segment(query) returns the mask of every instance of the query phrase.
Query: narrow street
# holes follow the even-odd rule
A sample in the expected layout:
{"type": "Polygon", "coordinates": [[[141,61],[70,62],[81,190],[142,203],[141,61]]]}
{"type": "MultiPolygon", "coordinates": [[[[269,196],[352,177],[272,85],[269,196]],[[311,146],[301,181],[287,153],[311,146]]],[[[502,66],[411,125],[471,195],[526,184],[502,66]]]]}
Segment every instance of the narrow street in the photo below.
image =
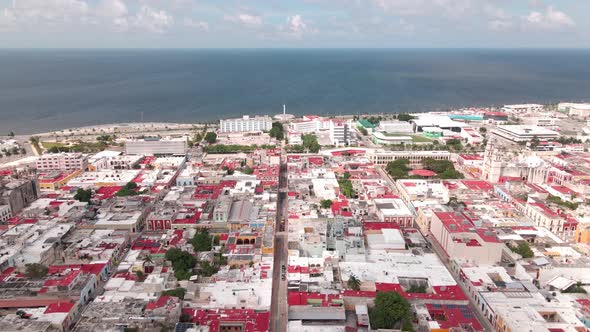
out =
{"type": "Polygon", "coordinates": [[[280,167],[279,182],[277,200],[277,208],[275,228],[274,258],[273,269],[273,281],[271,307],[270,330],[274,332],[283,332],[287,330],[288,313],[287,298],[287,278],[286,278],[288,262],[288,238],[287,234],[288,228],[287,221],[288,223],[287,213],[288,209],[287,194],[287,166],[286,162],[282,162],[280,167]]]}
{"type": "MultiPolygon", "coordinates": [[[[475,314],[482,325],[486,331],[494,331],[491,324],[483,314],[473,299],[469,296],[469,292],[464,284],[451,268],[448,258],[436,240],[434,240],[432,234],[422,234],[425,238],[431,245],[431,247],[443,263],[449,272],[454,278],[456,283],[460,286],[462,290],[469,300],[471,306],[475,314]]],[[[383,167],[377,166],[375,167],[382,177],[382,178],[386,180],[392,189],[394,193],[397,193],[398,191],[394,181],[387,173],[383,167]]]]}
{"type": "Polygon", "coordinates": [[[483,314],[480,309],[471,296],[470,297],[466,286],[460,279],[452,269],[449,261],[447,256],[436,240],[434,240],[432,235],[428,234],[430,235],[426,238],[431,245],[431,247],[438,256],[454,279],[458,286],[459,285],[463,292],[467,297],[472,308],[474,313],[486,331],[494,331],[492,325],[489,321],[483,314]]]}

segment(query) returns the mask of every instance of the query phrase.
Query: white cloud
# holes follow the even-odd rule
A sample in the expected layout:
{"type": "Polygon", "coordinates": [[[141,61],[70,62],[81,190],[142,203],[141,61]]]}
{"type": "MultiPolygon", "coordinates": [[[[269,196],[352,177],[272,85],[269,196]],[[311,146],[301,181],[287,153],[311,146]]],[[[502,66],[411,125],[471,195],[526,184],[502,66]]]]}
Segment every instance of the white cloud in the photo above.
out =
{"type": "Polygon", "coordinates": [[[486,4],[483,8],[483,12],[488,16],[497,20],[506,20],[510,18],[510,14],[509,16],[504,9],[495,6],[490,4],[486,4]]]}
{"type": "Polygon", "coordinates": [[[16,21],[16,18],[12,12],[7,9],[4,9],[0,14],[0,32],[3,31],[9,31],[14,29],[16,21]]]}
{"type": "Polygon", "coordinates": [[[557,30],[570,27],[574,27],[575,23],[572,18],[563,12],[555,9],[551,6],[549,6],[544,13],[537,11],[533,11],[527,16],[523,18],[524,23],[526,27],[535,29],[546,30],[557,30]]]}
{"type": "Polygon", "coordinates": [[[252,28],[256,28],[262,26],[263,24],[263,20],[261,16],[253,15],[245,13],[241,13],[234,16],[226,16],[223,18],[227,21],[228,21],[252,28]]]}
{"type": "Polygon", "coordinates": [[[51,22],[49,23],[69,22],[73,20],[81,19],[89,14],[89,6],[85,1],[77,0],[13,0],[10,6],[4,9],[2,19],[5,23],[16,24],[33,24],[51,22]]]}
{"type": "Polygon", "coordinates": [[[497,20],[493,20],[488,23],[488,26],[490,30],[497,31],[505,31],[509,29],[513,26],[512,22],[508,20],[503,20],[499,19],[497,20]]]}
{"type": "Polygon", "coordinates": [[[97,10],[97,14],[103,16],[113,18],[119,18],[128,14],[128,9],[124,2],[120,0],[102,0],[99,4],[97,10]]]}
{"type": "Polygon", "coordinates": [[[164,33],[169,27],[173,25],[174,20],[173,17],[163,10],[156,10],[148,6],[142,6],[137,14],[129,19],[132,26],[141,29],[157,33],[164,33]]]}
{"type": "Polygon", "coordinates": [[[139,30],[144,30],[157,33],[164,33],[173,23],[173,17],[163,10],[156,10],[148,6],[142,6],[136,14],[130,14],[124,0],[101,0],[95,5],[91,6],[84,0],[12,0],[12,4],[0,12],[0,30],[16,30],[25,26],[36,27],[45,24],[60,28],[60,23],[94,24],[101,23],[114,26],[118,30],[127,30],[131,28],[139,30]]]}
{"type": "Polygon", "coordinates": [[[186,18],[183,20],[183,24],[185,27],[196,28],[205,31],[209,31],[209,26],[208,22],[200,21],[196,21],[191,18],[186,18]]]}
{"type": "Polygon", "coordinates": [[[294,36],[298,38],[299,38],[308,30],[307,23],[302,19],[301,15],[297,14],[298,15],[294,15],[287,18],[287,28],[290,33],[294,36]]]}
{"type": "Polygon", "coordinates": [[[472,0],[414,0],[410,1],[406,0],[373,0],[373,3],[379,8],[391,14],[406,16],[424,16],[436,14],[437,15],[443,14],[449,17],[461,17],[470,12],[474,9],[474,4],[472,0]]]}

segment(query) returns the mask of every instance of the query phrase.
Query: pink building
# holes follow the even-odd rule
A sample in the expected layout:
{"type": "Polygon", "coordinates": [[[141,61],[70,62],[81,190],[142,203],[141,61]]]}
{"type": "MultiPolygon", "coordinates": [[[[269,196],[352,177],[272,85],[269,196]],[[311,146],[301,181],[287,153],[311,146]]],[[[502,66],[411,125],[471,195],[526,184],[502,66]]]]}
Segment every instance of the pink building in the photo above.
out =
{"type": "Polygon", "coordinates": [[[499,240],[494,232],[488,229],[482,228],[477,228],[462,212],[434,212],[431,224],[431,232],[445,252],[452,259],[465,260],[477,264],[494,264],[500,261],[504,244],[499,240]]]}

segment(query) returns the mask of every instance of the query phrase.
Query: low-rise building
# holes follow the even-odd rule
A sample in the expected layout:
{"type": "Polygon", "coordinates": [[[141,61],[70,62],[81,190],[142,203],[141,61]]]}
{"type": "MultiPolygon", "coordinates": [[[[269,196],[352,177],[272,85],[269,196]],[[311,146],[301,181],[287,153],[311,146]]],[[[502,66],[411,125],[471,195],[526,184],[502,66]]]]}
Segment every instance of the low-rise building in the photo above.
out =
{"type": "Polygon", "coordinates": [[[69,186],[86,188],[91,187],[101,187],[124,186],[138,177],[140,173],[140,170],[101,170],[103,171],[89,172],[85,172],[78,175],[68,182],[69,186]]]}
{"type": "Polygon", "coordinates": [[[390,162],[400,159],[408,159],[410,162],[409,167],[414,168],[421,168],[423,159],[430,158],[438,160],[451,160],[451,153],[447,151],[391,151],[375,149],[367,150],[366,155],[369,161],[377,165],[386,165],[390,162]]]}
{"type": "Polygon", "coordinates": [[[330,124],[329,131],[331,143],[336,146],[345,146],[356,144],[357,140],[355,131],[352,126],[352,122],[343,120],[335,119],[331,119],[330,124]]]}
{"type": "Polygon", "coordinates": [[[0,223],[4,223],[5,222],[12,217],[12,213],[9,205],[0,205],[0,223]]]}
{"type": "Polygon", "coordinates": [[[69,171],[53,171],[41,173],[38,176],[39,189],[46,191],[54,191],[59,189],[67,184],[71,180],[82,173],[82,170],[73,170],[69,171]]]}
{"type": "Polygon", "coordinates": [[[37,181],[33,179],[14,179],[10,178],[6,180],[0,180],[2,185],[0,188],[0,205],[8,205],[12,214],[17,214],[23,210],[24,208],[37,199],[39,194],[37,181]]]}
{"type": "Polygon", "coordinates": [[[393,145],[406,144],[408,145],[413,143],[413,138],[410,136],[405,136],[391,135],[385,134],[381,132],[374,132],[370,135],[372,135],[372,141],[376,144],[389,145],[393,145]]]}
{"type": "Polygon", "coordinates": [[[558,111],[565,113],[571,116],[585,118],[590,117],[590,103],[559,103],[558,106],[558,111]]]}
{"type": "Polygon", "coordinates": [[[392,222],[397,224],[403,227],[411,227],[413,223],[414,216],[407,207],[401,199],[397,198],[383,198],[381,199],[375,199],[373,200],[375,211],[379,221],[388,223],[392,222]]]}
{"type": "Polygon", "coordinates": [[[381,121],[375,131],[378,131],[387,133],[408,134],[408,135],[413,133],[413,127],[411,123],[403,121],[392,120],[390,121],[381,121]]]}
{"type": "Polygon", "coordinates": [[[97,211],[96,220],[93,224],[93,227],[97,229],[126,230],[134,233],[140,231],[144,224],[145,218],[149,210],[145,201],[140,197],[126,197],[124,198],[113,198],[110,202],[106,203],[97,211]]]}
{"type": "Polygon", "coordinates": [[[514,104],[510,105],[504,105],[502,109],[502,111],[512,114],[534,113],[542,112],[544,110],[544,106],[539,104],[514,104]]]}
{"type": "Polygon", "coordinates": [[[494,136],[514,143],[529,142],[535,138],[539,140],[552,140],[556,139],[560,136],[558,132],[541,127],[533,125],[501,125],[503,126],[498,126],[491,132],[494,136]]]}
{"type": "Polygon", "coordinates": [[[268,116],[257,116],[251,117],[246,115],[241,118],[227,119],[220,120],[219,126],[221,133],[230,132],[245,132],[264,131],[269,131],[272,127],[272,119],[268,116]]]}
{"type": "Polygon", "coordinates": [[[81,153],[56,153],[54,154],[46,154],[42,155],[38,158],[36,162],[36,166],[37,170],[42,171],[50,171],[55,170],[62,171],[85,170],[88,164],[87,157],[81,153]]]}
{"type": "Polygon", "coordinates": [[[434,212],[430,228],[432,234],[438,243],[444,250],[447,255],[452,259],[471,262],[475,264],[495,264],[501,260],[504,243],[500,241],[492,230],[481,228],[477,228],[463,213],[457,212],[434,212]]]}
{"type": "Polygon", "coordinates": [[[145,137],[147,138],[129,140],[125,142],[125,153],[129,155],[185,155],[188,148],[188,144],[187,137],[173,138],[145,137]]]}

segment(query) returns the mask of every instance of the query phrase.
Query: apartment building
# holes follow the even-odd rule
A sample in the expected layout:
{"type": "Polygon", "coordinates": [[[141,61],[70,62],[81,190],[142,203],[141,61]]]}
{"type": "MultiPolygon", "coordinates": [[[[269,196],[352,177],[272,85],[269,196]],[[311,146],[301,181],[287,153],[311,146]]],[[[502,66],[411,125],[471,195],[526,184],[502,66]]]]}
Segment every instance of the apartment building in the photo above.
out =
{"type": "Polygon", "coordinates": [[[377,165],[386,165],[390,162],[400,159],[409,159],[411,168],[420,168],[422,160],[426,158],[431,158],[437,160],[451,160],[451,153],[447,151],[398,151],[376,150],[368,150],[365,156],[373,163],[377,165]]]}
{"type": "Polygon", "coordinates": [[[241,118],[228,119],[220,120],[220,131],[224,133],[231,132],[242,132],[265,131],[272,129],[272,119],[268,116],[257,116],[251,117],[246,115],[241,118]]]}
{"type": "Polygon", "coordinates": [[[355,131],[352,127],[352,122],[334,119],[330,121],[330,140],[332,144],[336,146],[349,145],[355,144],[357,143],[355,131]]]}
{"type": "Polygon", "coordinates": [[[61,171],[82,170],[86,169],[87,165],[87,160],[86,156],[81,153],[59,153],[55,154],[45,154],[39,157],[39,158],[36,162],[36,167],[38,171],[44,171],[57,170],[61,171]]]}
{"type": "Polygon", "coordinates": [[[187,137],[161,139],[158,137],[145,137],[147,138],[128,141],[125,144],[125,153],[128,155],[181,155],[185,154],[188,148],[187,137]]]}

